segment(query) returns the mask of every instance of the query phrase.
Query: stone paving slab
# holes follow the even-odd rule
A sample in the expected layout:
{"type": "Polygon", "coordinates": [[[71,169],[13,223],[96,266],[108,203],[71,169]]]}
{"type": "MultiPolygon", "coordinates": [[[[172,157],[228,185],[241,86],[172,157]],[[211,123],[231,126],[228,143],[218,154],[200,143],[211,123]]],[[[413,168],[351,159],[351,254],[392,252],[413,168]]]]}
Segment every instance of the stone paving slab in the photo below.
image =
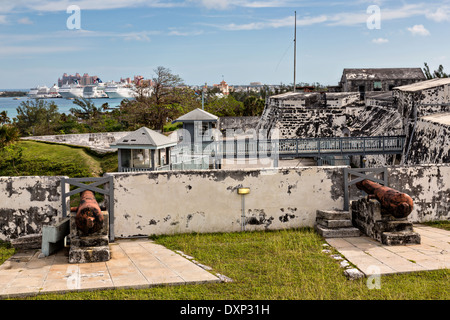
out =
{"type": "Polygon", "coordinates": [[[64,249],[51,256],[39,258],[40,250],[32,250],[18,253],[6,261],[0,267],[0,298],[31,296],[43,293],[62,293],[72,291],[127,288],[146,288],[158,285],[180,285],[196,283],[221,282],[219,278],[186,258],[168,249],[149,240],[123,240],[110,244],[111,259],[106,262],[72,264],[68,263],[68,250],[64,249]]]}
{"type": "Polygon", "coordinates": [[[374,270],[378,270],[380,274],[407,273],[407,272],[424,271],[442,269],[450,269],[450,231],[421,225],[414,225],[414,231],[420,234],[421,238],[421,244],[406,245],[398,246],[387,246],[382,244],[371,238],[364,236],[335,239],[331,238],[325,240],[350,262],[354,264],[357,268],[367,276],[373,274],[374,270]]]}

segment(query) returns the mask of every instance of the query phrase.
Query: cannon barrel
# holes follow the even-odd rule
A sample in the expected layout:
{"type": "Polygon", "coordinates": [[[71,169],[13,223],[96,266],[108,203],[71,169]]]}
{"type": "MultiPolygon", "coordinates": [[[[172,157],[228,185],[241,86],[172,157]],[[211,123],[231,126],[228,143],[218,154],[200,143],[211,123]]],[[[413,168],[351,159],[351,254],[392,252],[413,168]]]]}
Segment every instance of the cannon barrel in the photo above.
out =
{"type": "Polygon", "coordinates": [[[79,206],[76,210],[76,215],[75,219],[76,225],[78,230],[82,231],[85,235],[92,234],[102,229],[103,223],[103,215],[100,208],[98,203],[95,198],[94,193],[91,191],[87,190],[82,192],[79,206]]]}
{"type": "Polygon", "coordinates": [[[413,209],[414,205],[412,198],[408,195],[400,192],[391,188],[384,186],[369,180],[364,180],[356,184],[358,189],[367,193],[369,198],[376,199],[380,202],[382,208],[388,213],[399,219],[408,217],[411,213],[413,209]]]}

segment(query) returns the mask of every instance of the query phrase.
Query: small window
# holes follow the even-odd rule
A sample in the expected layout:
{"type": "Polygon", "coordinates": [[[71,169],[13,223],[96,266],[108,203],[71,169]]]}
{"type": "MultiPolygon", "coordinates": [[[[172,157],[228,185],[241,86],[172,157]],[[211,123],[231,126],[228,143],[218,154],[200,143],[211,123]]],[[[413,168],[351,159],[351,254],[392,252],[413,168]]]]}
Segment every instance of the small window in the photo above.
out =
{"type": "Polygon", "coordinates": [[[374,83],[374,91],[381,91],[382,89],[382,85],[381,81],[377,81],[375,82],[374,83]]]}

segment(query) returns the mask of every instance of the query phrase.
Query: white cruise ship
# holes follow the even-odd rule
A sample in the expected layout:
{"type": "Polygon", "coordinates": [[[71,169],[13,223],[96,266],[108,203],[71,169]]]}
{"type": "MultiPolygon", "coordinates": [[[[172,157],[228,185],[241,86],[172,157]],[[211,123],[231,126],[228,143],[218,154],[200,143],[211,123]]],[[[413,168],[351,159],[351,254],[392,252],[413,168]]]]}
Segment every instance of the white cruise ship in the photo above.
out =
{"type": "Polygon", "coordinates": [[[112,83],[107,85],[104,91],[108,97],[109,98],[114,99],[118,98],[122,99],[133,98],[137,95],[136,94],[133,87],[128,85],[112,83]]]}
{"type": "Polygon", "coordinates": [[[64,84],[59,90],[59,94],[60,94],[62,98],[70,99],[77,98],[82,98],[84,89],[81,85],[75,84],[64,84]]]}
{"type": "Polygon", "coordinates": [[[29,98],[36,98],[39,90],[39,87],[33,87],[35,88],[31,88],[27,95],[28,95],[29,98]]]}
{"type": "Polygon", "coordinates": [[[87,85],[89,86],[85,86],[83,90],[83,98],[90,99],[104,98],[108,98],[108,97],[101,86],[97,85],[87,85]]]}
{"type": "Polygon", "coordinates": [[[51,98],[59,98],[61,97],[59,93],[59,88],[56,84],[52,86],[49,90],[49,92],[48,97],[51,98]]]}

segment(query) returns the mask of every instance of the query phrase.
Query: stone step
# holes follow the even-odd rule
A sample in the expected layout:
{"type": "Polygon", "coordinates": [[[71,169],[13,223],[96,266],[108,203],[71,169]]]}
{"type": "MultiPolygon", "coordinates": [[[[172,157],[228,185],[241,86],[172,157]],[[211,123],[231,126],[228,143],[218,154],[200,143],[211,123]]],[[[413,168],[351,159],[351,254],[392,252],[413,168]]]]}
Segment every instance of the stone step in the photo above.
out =
{"type": "Polygon", "coordinates": [[[316,223],[325,227],[330,228],[337,228],[348,227],[352,227],[352,221],[348,219],[334,220],[330,220],[321,218],[317,218],[316,221],[316,223]]]}
{"type": "Polygon", "coordinates": [[[358,237],[362,234],[361,233],[359,229],[353,227],[337,228],[332,229],[316,224],[315,229],[319,234],[325,238],[335,238],[354,237],[358,237]]]}
{"type": "Polygon", "coordinates": [[[351,214],[349,211],[333,210],[317,210],[317,218],[319,218],[327,220],[351,220],[351,214]]]}
{"type": "Polygon", "coordinates": [[[109,238],[106,234],[102,236],[83,236],[85,237],[71,236],[70,239],[70,244],[76,247],[100,247],[109,245],[109,238]]]}
{"type": "Polygon", "coordinates": [[[381,242],[385,245],[392,246],[401,245],[420,244],[421,242],[421,237],[418,233],[410,231],[405,231],[401,232],[383,232],[381,235],[381,242]]]}
{"type": "Polygon", "coordinates": [[[109,246],[91,247],[76,247],[72,245],[69,251],[69,263],[73,264],[76,263],[86,263],[101,262],[105,262],[110,260],[110,251],[109,246]]]}

